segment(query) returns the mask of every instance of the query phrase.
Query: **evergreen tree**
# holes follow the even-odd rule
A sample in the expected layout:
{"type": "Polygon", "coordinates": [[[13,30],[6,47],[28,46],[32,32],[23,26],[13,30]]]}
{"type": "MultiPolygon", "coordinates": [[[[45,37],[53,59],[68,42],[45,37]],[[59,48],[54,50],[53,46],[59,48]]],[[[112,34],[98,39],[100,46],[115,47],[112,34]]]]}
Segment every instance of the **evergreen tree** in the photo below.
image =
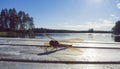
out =
{"type": "Polygon", "coordinates": [[[33,29],[34,27],[33,18],[32,17],[28,17],[30,16],[23,11],[21,11],[17,12],[15,9],[15,8],[11,9],[2,9],[0,13],[0,30],[8,30],[8,29],[12,31],[22,30],[26,31],[24,30],[33,29]]]}
{"type": "Polygon", "coordinates": [[[117,21],[115,25],[112,29],[114,34],[118,35],[119,33],[120,35],[120,21],[117,21]]]}

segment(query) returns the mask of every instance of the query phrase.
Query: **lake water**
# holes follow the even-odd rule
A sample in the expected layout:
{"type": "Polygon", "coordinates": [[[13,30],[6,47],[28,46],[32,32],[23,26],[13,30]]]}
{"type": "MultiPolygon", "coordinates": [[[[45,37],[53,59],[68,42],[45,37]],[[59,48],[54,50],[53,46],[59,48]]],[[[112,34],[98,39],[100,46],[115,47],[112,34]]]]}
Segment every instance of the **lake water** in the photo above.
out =
{"type": "MultiPolygon", "coordinates": [[[[52,37],[57,40],[64,40],[69,39],[67,40],[72,39],[82,39],[86,41],[103,41],[110,42],[114,42],[113,37],[112,39],[112,34],[108,33],[48,33],[46,34],[52,37]]],[[[35,38],[42,39],[49,39],[49,38],[45,36],[41,33],[37,33],[39,34],[36,34],[35,38]]]]}

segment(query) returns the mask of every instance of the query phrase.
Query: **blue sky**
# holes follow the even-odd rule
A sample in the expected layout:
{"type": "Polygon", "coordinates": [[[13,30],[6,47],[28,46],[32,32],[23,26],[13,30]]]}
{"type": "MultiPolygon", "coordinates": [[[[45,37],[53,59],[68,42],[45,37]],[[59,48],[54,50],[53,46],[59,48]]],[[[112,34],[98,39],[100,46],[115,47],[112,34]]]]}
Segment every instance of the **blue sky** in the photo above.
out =
{"type": "Polygon", "coordinates": [[[0,0],[0,9],[5,8],[16,8],[17,11],[21,11],[20,10],[24,11],[30,15],[30,16],[34,18],[34,21],[35,27],[40,27],[38,28],[44,27],[42,28],[59,29],[76,30],[87,30],[91,28],[94,28],[96,30],[111,30],[111,28],[116,24],[114,23],[120,19],[120,0],[0,0]]]}

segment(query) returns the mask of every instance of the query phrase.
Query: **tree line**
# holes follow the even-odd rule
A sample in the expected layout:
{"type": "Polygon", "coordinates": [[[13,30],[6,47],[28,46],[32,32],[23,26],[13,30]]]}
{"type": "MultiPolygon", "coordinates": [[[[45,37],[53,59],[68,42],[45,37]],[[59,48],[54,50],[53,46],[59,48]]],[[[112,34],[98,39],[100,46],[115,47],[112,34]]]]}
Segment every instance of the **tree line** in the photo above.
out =
{"type": "Polygon", "coordinates": [[[34,33],[112,33],[112,31],[96,31],[92,29],[87,30],[89,31],[85,30],[87,31],[84,31],[80,30],[82,31],[69,30],[62,30],[52,29],[40,28],[34,28],[34,33]]]}
{"type": "Polygon", "coordinates": [[[11,9],[5,9],[7,8],[3,9],[2,9],[0,13],[0,31],[21,31],[32,30],[34,27],[33,18],[28,15],[30,14],[23,12],[25,11],[21,11],[17,12],[15,8],[11,9]]]}

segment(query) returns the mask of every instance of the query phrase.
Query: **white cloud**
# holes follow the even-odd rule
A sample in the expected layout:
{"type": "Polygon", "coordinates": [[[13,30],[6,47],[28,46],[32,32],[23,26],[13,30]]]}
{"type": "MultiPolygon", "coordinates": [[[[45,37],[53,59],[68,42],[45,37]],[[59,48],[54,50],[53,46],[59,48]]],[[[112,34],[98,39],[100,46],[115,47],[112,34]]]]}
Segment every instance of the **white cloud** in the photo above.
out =
{"type": "Polygon", "coordinates": [[[115,18],[118,19],[120,18],[116,16],[115,18]]]}
{"type": "Polygon", "coordinates": [[[120,3],[118,3],[117,6],[118,9],[120,9],[120,3]]]}
{"type": "Polygon", "coordinates": [[[109,15],[113,18],[118,19],[120,18],[116,15],[118,14],[113,14],[109,15]]]}
{"type": "Polygon", "coordinates": [[[78,25],[72,24],[65,25],[61,26],[65,29],[72,30],[87,30],[91,28],[93,28],[95,30],[106,30],[104,31],[109,30],[111,30],[114,25],[114,23],[110,20],[104,20],[101,22],[87,22],[84,24],[78,24],[80,25],[76,24],[78,25]]]}
{"type": "Polygon", "coordinates": [[[114,14],[109,15],[113,17],[117,15],[114,14]]]}

